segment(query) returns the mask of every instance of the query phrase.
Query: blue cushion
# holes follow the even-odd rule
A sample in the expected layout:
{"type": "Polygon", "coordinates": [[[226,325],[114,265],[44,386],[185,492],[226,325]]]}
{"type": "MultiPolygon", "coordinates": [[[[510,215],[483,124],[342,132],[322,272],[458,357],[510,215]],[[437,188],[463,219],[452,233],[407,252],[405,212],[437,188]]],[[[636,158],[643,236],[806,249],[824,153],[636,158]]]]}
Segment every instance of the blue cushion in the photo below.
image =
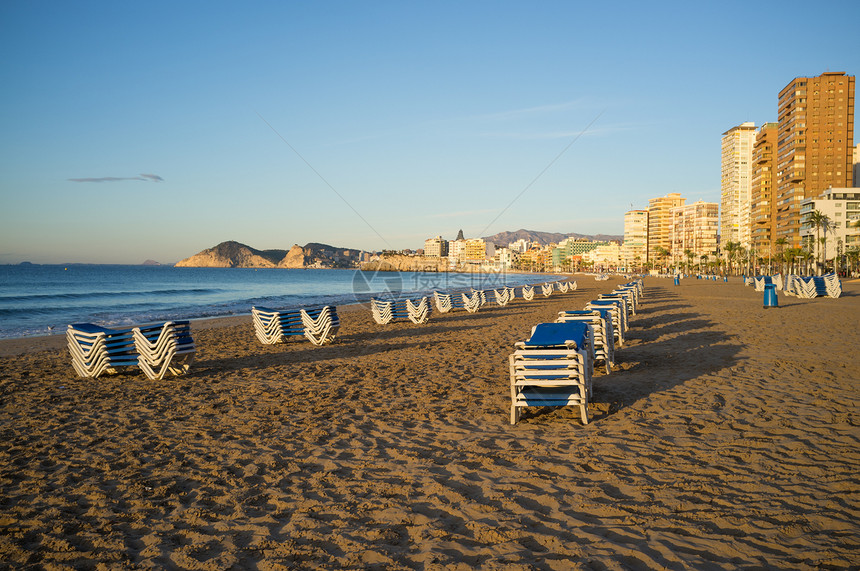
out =
{"type": "Polygon", "coordinates": [[[555,323],[545,323],[539,324],[533,329],[531,337],[523,344],[527,347],[545,347],[562,346],[572,341],[576,343],[577,348],[584,348],[588,327],[585,322],[575,322],[555,323]]]}

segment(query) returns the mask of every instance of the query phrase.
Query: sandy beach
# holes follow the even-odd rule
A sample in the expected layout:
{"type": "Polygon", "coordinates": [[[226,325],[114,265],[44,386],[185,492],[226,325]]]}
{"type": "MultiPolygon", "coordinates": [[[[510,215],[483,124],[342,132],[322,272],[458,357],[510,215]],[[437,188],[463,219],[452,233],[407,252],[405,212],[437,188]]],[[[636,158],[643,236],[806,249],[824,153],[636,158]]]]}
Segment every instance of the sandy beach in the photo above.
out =
{"type": "Polygon", "coordinates": [[[189,375],[151,382],[138,371],[86,380],[75,376],[62,337],[0,341],[0,568],[353,569],[731,569],[735,568],[840,569],[860,567],[860,355],[860,282],[843,282],[843,298],[805,300],[779,295],[780,308],[762,309],[762,295],[734,278],[731,283],[645,278],[645,295],[611,375],[596,368],[591,424],[583,426],[576,409],[528,409],[518,425],[511,427],[507,356],[536,323],[553,321],[559,310],[576,309],[625,280],[577,276],[577,291],[499,307],[488,304],[478,313],[434,313],[430,323],[376,325],[365,307],[343,308],[338,342],[321,348],[305,342],[263,347],[254,336],[249,316],[195,323],[198,357],[189,375]]]}

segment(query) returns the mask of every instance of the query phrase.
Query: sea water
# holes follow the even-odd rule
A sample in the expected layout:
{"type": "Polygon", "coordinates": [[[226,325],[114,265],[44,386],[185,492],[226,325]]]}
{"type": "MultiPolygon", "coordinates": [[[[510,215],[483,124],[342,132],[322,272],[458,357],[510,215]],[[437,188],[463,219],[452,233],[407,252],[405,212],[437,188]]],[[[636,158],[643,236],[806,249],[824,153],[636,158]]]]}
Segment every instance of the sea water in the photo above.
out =
{"type": "Polygon", "coordinates": [[[24,264],[0,266],[0,339],[61,333],[68,324],[87,322],[110,327],[121,327],[167,320],[190,319],[249,314],[253,306],[284,309],[325,305],[344,305],[368,301],[372,297],[405,297],[427,295],[435,291],[467,291],[546,282],[549,276],[537,274],[420,273],[414,272],[364,272],[356,270],[219,268],[178,268],[167,266],[79,265],[43,265],[24,264]]]}

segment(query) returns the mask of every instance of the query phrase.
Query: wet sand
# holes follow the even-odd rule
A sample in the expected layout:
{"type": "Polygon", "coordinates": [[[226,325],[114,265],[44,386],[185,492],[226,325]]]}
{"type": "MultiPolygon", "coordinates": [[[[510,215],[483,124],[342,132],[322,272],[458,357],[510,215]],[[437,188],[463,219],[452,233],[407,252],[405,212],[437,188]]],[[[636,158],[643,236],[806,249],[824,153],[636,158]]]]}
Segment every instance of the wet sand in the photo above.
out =
{"type": "Polygon", "coordinates": [[[802,300],[780,295],[778,309],[762,309],[762,295],[734,280],[730,283],[646,278],[643,302],[609,376],[596,367],[591,423],[583,427],[576,409],[527,409],[518,425],[510,426],[507,356],[536,322],[552,321],[559,310],[578,308],[623,280],[597,281],[579,275],[577,291],[467,313],[435,314],[428,324],[376,325],[365,307],[341,311],[342,325],[336,344],[319,348],[304,342],[265,347],[254,338],[249,316],[195,323],[198,356],[190,375],[151,382],[135,371],[91,380],[75,377],[61,337],[0,342],[0,567],[66,568],[295,569],[362,569],[843,568],[860,566],[860,453],[857,405],[860,382],[860,283],[844,282],[843,298],[802,300]]]}

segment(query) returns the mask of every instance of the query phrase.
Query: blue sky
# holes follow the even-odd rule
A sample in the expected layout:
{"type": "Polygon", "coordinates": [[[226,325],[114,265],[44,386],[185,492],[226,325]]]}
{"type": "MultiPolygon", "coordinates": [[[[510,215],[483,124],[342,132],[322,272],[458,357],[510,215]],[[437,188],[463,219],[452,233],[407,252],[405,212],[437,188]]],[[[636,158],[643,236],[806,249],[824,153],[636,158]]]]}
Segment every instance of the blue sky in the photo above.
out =
{"type": "Polygon", "coordinates": [[[228,239],[265,249],[317,242],[362,249],[419,248],[430,235],[453,238],[460,227],[470,237],[523,228],[542,231],[622,234],[624,211],[646,206],[648,198],[679,191],[690,200],[719,201],[720,134],[743,121],[776,121],[777,92],[793,78],[833,71],[860,72],[860,47],[856,32],[860,3],[836,1],[817,8],[807,2],[640,3],[530,2],[28,2],[0,2],[0,263],[53,262],[139,263],[148,258],[171,263],[228,239]]]}

